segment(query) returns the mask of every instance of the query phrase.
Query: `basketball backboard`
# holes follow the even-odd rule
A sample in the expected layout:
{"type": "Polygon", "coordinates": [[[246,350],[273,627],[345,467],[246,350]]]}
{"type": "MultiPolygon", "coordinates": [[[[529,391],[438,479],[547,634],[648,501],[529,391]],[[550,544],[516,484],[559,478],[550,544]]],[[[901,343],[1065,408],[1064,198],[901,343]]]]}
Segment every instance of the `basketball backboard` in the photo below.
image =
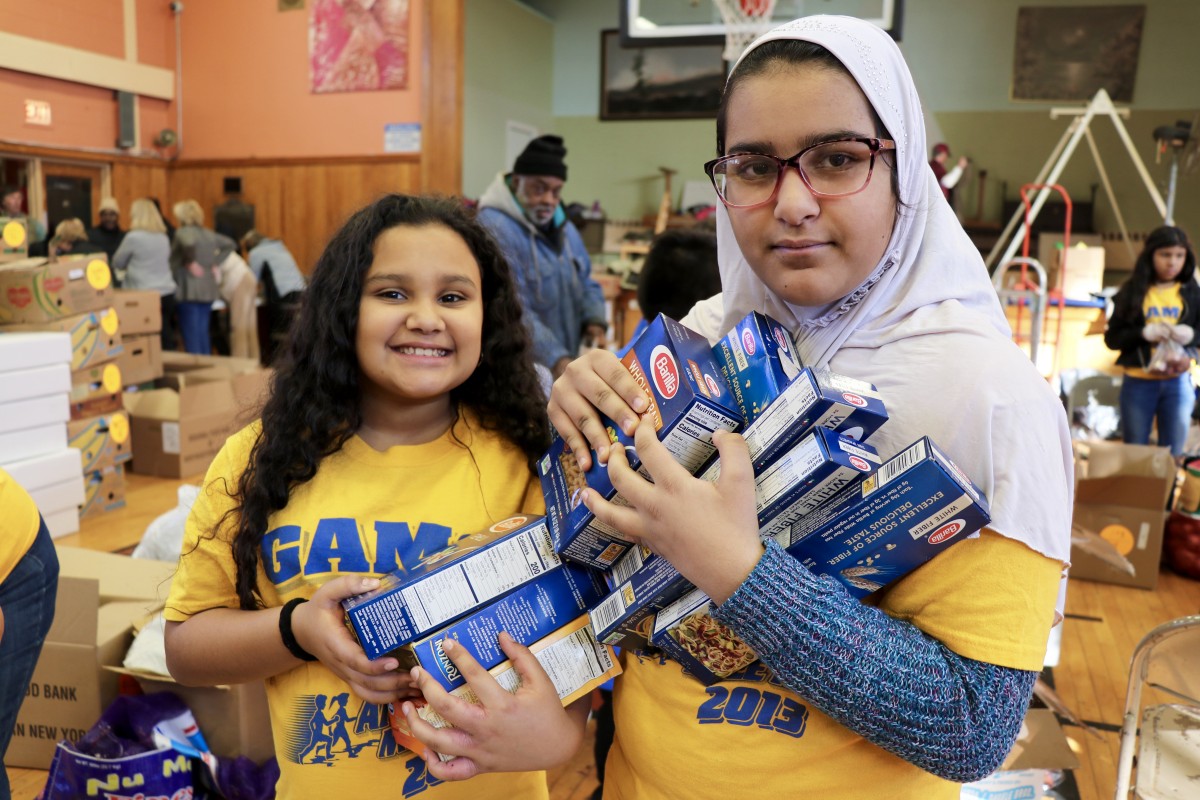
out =
{"type": "MultiPolygon", "coordinates": [[[[726,29],[719,12],[712,0],[620,0],[620,28],[622,45],[672,44],[698,44],[719,43],[724,41],[726,29]]],[[[777,0],[772,15],[772,23],[779,24],[812,14],[839,14],[862,18],[878,25],[899,41],[904,0],[777,0]]]]}

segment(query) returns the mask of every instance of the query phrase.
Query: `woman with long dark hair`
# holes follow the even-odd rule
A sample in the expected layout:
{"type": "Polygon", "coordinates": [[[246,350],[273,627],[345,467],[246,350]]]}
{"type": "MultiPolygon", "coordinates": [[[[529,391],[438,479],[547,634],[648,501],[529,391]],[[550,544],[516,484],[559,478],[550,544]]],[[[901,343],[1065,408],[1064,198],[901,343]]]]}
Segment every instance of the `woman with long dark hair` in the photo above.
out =
{"type": "Polygon", "coordinates": [[[1175,226],[1161,226],[1150,233],[1135,264],[1133,274],[1114,296],[1114,309],[1104,336],[1107,347],[1120,351],[1116,363],[1124,368],[1120,399],[1121,423],[1125,443],[1148,444],[1153,426],[1157,428],[1157,444],[1169,448],[1177,459],[1184,453],[1196,392],[1189,372],[1200,340],[1200,289],[1195,280],[1196,258],[1185,231],[1175,226]],[[1155,356],[1155,350],[1160,347],[1171,356],[1155,356]]]}
{"type": "MultiPolygon", "coordinates": [[[[410,678],[391,657],[370,661],[345,627],[340,600],[378,586],[378,576],[416,564],[420,558],[516,512],[542,513],[545,508],[533,464],[550,442],[544,402],[511,273],[493,240],[456,201],[390,194],[355,214],[334,236],[318,262],[260,420],[232,437],[215,459],[189,518],[180,566],[165,610],[168,666],[183,684],[208,685],[266,679],[277,755],[281,766],[278,798],[324,798],[396,788],[401,797],[423,791],[422,798],[546,797],[546,785],[536,762],[518,774],[494,775],[478,786],[436,785],[420,755],[402,754],[389,734],[386,704],[413,695],[410,678]],[[328,720],[324,699],[350,691],[354,697],[335,731],[315,730],[328,720]],[[344,726],[352,742],[343,749],[305,747],[317,733],[330,738],[344,726]]],[[[563,735],[547,753],[578,746],[580,736],[563,735]]]]}

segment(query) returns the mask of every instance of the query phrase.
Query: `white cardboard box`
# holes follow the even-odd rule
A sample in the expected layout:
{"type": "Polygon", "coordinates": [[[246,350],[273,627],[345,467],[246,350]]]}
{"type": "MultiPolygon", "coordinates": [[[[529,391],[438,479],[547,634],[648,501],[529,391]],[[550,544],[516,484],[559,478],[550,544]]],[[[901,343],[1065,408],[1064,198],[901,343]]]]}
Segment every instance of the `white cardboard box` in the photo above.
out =
{"type": "Polygon", "coordinates": [[[68,362],[0,373],[0,403],[7,403],[32,398],[43,397],[59,394],[68,394],[71,389],[71,375],[68,362]]]}
{"type": "MultiPolygon", "coordinates": [[[[66,422],[57,422],[46,425],[34,426],[7,432],[0,432],[0,451],[6,459],[19,460],[57,451],[67,448],[68,442],[66,422]]],[[[63,402],[67,397],[63,395],[63,402]]]]}
{"type": "Polygon", "coordinates": [[[68,398],[66,394],[35,398],[0,404],[0,434],[20,430],[27,430],[32,428],[67,422],[70,417],[68,398]]]}
{"type": "Polygon", "coordinates": [[[0,332],[0,372],[8,372],[61,363],[71,364],[72,358],[71,334],[64,332],[0,332]]]}

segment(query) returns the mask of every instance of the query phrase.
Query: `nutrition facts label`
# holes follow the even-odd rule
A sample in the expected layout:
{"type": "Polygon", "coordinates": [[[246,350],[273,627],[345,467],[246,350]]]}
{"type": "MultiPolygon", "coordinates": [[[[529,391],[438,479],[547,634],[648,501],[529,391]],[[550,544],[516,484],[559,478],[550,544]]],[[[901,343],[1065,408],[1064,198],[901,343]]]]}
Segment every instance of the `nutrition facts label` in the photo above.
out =
{"type": "Polygon", "coordinates": [[[542,534],[545,526],[538,526],[480,552],[463,558],[461,562],[418,581],[400,592],[417,630],[428,630],[452,619],[491,599],[544,573],[561,562],[550,546],[549,538],[542,534]]]}
{"type": "Polygon", "coordinates": [[[718,428],[733,430],[736,426],[736,422],[733,418],[715,412],[705,406],[697,405],[670,430],[662,439],[663,444],[678,462],[691,473],[695,473],[713,453],[712,434],[718,428]]]}

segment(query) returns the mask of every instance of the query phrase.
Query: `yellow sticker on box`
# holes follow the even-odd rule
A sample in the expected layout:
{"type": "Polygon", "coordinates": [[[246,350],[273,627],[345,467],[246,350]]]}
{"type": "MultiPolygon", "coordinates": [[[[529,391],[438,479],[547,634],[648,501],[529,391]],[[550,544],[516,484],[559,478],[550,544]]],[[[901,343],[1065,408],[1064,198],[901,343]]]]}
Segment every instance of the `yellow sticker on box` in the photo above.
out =
{"type": "Polygon", "coordinates": [[[117,332],[119,325],[119,319],[114,308],[110,308],[101,316],[101,326],[105,333],[111,336],[117,332]]]}
{"type": "Polygon", "coordinates": [[[108,265],[105,261],[98,259],[94,259],[89,262],[86,269],[86,276],[89,284],[98,291],[106,289],[111,284],[111,274],[108,265]]]}
{"type": "Polygon", "coordinates": [[[6,245],[13,248],[21,247],[25,243],[26,237],[25,227],[21,223],[15,222],[9,222],[4,227],[2,236],[6,245]]]}
{"type": "Polygon", "coordinates": [[[116,364],[110,363],[105,366],[102,375],[102,384],[106,392],[115,393],[121,389],[121,374],[119,368],[116,364]]]}
{"type": "Polygon", "coordinates": [[[112,440],[118,444],[122,444],[128,439],[129,433],[129,420],[122,414],[118,413],[111,416],[109,423],[109,429],[112,440]]]}

